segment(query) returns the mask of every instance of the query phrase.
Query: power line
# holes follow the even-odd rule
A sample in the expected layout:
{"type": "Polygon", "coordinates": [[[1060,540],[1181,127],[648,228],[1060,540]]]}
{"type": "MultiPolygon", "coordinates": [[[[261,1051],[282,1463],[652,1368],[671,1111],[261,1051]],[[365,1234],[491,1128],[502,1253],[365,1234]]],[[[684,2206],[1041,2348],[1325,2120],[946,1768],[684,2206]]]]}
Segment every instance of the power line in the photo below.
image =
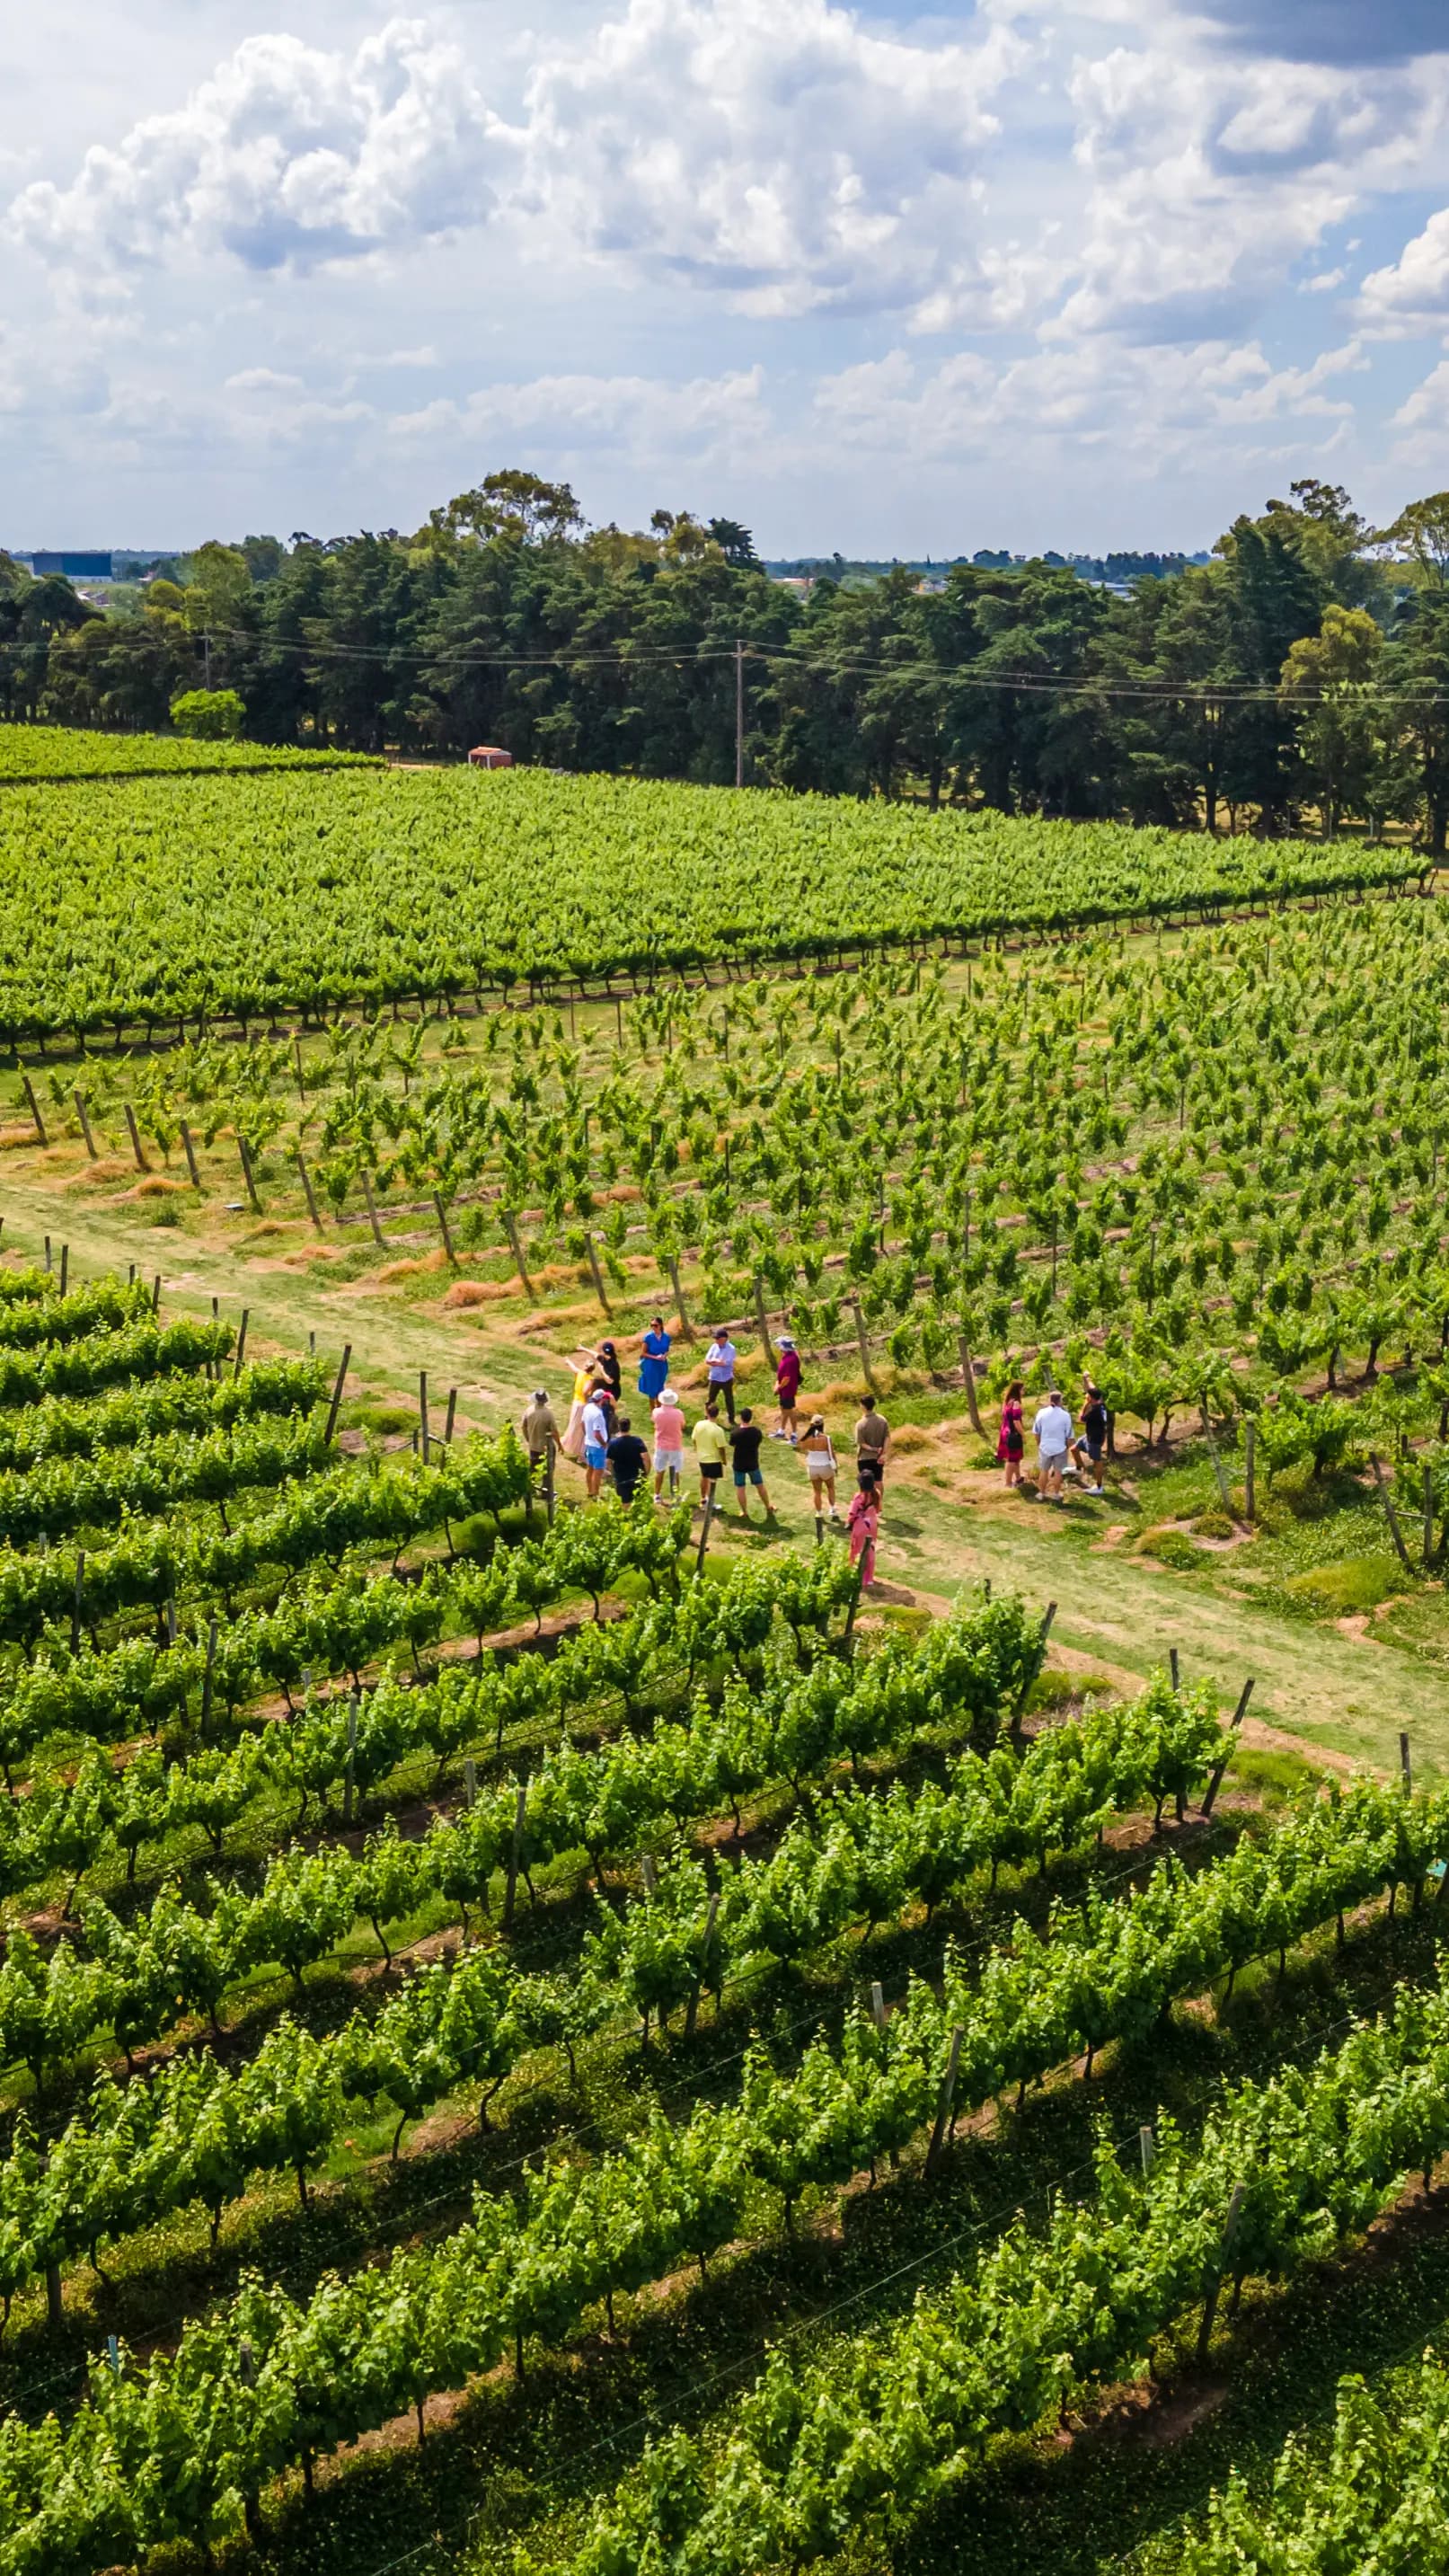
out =
{"type": "MultiPolygon", "coordinates": [[[[754,661],[834,679],[858,675],[953,684],[971,691],[1081,698],[1209,709],[1261,705],[1292,709],[1340,702],[1334,688],[1282,688],[1271,682],[1225,685],[1205,679],[1146,678],[1126,681],[1095,675],[1058,675],[1030,670],[982,672],[974,663],[812,653],[792,643],[704,643],[684,650],[647,645],[609,652],[560,649],[551,652],[510,654],[403,645],[370,646],[266,636],[212,627],[208,641],[246,645],[263,658],[280,654],[301,655],[313,661],[450,670],[549,671],[615,670],[632,673],[754,661]]],[[[1417,689],[1393,691],[1374,688],[1371,703],[1425,711],[1449,707],[1449,692],[1417,689]]],[[[49,644],[0,638],[0,652],[27,655],[50,651],[49,644]]]]}

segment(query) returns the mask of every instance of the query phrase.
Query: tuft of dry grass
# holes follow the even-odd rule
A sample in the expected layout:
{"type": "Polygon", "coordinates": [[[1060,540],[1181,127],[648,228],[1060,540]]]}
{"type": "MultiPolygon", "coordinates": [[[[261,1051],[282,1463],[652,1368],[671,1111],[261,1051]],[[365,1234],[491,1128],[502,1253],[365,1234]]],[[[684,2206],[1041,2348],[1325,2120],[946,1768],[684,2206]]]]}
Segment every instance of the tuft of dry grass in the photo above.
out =
{"type": "Polygon", "coordinates": [[[590,1328],[590,1346],[594,1347],[609,1328],[600,1315],[596,1300],[591,1300],[583,1303],[536,1311],[525,1319],[517,1329],[522,1335],[533,1336],[544,1335],[563,1325],[587,1324],[590,1328]]]}
{"type": "Polygon", "coordinates": [[[456,1280],[447,1290],[441,1303],[446,1310],[475,1308],[505,1300],[517,1294],[518,1283],[512,1280],[504,1282],[496,1281],[456,1280]]]}
{"type": "Polygon", "coordinates": [[[923,1427],[911,1423],[892,1428],[890,1447],[893,1452],[910,1454],[935,1445],[934,1434],[923,1427]]]}
{"type": "Polygon", "coordinates": [[[406,1258],[383,1265],[374,1276],[379,1284],[389,1284],[420,1276],[433,1275],[447,1267],[446,1253],[440,1247],[424,1256],[406,1258]]]}

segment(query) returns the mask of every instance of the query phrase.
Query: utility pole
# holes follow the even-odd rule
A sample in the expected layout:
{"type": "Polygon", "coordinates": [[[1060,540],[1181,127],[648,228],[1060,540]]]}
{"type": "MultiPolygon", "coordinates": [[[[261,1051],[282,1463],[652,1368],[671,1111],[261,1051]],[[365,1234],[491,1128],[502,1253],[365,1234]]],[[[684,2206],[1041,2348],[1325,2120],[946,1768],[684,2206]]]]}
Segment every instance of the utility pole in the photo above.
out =
{"type": "Polygon", "coordinates": [[[744,772],[744,648],[742,639],[737,638],[735,647],[736,683],[736,746],[735,783],[737,788],[742,787],[744,772]]]}

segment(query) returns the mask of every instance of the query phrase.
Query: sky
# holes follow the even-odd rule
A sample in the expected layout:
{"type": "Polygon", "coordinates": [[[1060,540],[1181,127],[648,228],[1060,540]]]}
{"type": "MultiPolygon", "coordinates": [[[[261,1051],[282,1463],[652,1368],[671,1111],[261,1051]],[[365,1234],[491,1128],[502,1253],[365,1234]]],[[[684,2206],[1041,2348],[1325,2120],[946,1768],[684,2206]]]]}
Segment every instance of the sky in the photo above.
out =
{"type": "Polygon", "coordinates": [[[1449,6],[1442,0],[989,0],[937,14],[806,0],[452,0],[405,15],[347,0],[49,0],[3,13],[0,68],[0,545],[185,547],[210,536],[417,527],[432,506],[507,464],[570,480],[589,521],[639,527],[658,506],[740,518],[769,555],[1198,548],[1302,474],[1344,483],[1375,525],[1449,482],[1449,6]]]}

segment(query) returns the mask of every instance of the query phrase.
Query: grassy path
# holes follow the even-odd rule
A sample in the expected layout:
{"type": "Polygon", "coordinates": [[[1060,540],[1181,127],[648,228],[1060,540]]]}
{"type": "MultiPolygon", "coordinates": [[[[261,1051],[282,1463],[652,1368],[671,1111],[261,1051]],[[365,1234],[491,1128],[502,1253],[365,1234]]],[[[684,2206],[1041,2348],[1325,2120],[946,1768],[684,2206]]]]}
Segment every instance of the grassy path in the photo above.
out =
{"type": "Polygon", "coordinates": [[[464,1411],[493,1427],[518,1407],[535,1380],[529,1351],[468,1321],[412,1308],[396,1293],[369,1283],[333,1283],[324,1268],[302,1268],[171,1233],[124,1209],[66,1206],[52,1190],[6,1184],[2,1195],[4,1255],[41,1259],[45,1235],[69,1240],[72,1278],[136,1264],[142,1277],[161,1275],[163,1310],[208,1315],[215,1295],[232,1321],[243,1304],[250,1310],[249,1336],[297,1350],[315,1333],[319,1356],[335,1358],[350,1341],[357,1369],[367,1381],[416,1390],[417,1372],[427,1368],[433,1390],[457,1384],[464,1411]]]}
{"type": "MultiPolygon", "coordinates": [[[[1176,1644],[1186,1675],[1208,1674],[1229,1697],[1253,1674],[1255,1719],[1333,1753],[1389,1770],[1397,1766],[1399,1730],[1409,1731],[1417,1769],[1449,1771],[1449,1698],[1440,1672],[1392,1644],[1289,1621],[1099,1542],[1105,1522],[1087,1505],[1058,1514],[1028,1501],[1006,1505],[992,1479],[982,1478],[980,1502],[951,1501],[912,1477],[904,1459],[892,1478],[879,1575],[944,1600],[989,1575],[995,1586],[1058,1605],[1053,1642],[1129,1673],[1146,1673],[1176,1644]]],[[[39,1258],[46,1232],[69,1235],[73,1276],[136,1263],[143,1276],[161,1272],[165,1309],[209,1313],[213,1294],[233,1317],[246,1304],[254,1338],[297,1350],[313,1331],[324,1359],[353,1344],[355,1376],[373,1390],[415,1391],[418,1370],[426,1368],[434,1392],[458,1385],[463,1417],[493,1427],[515,1411],[540,1374],[557,1387],[565,1332],[550,1344],[524,1345],[514,1334],[409,1305],[393,1288],[330,1281],[326,1272],[172,1236],[126,1209],[66,1208],[54,1190],[10,1183],[3,1194],[5,1251],[39,1258]]],[[[788,1540],[803,1547],[814,1542],[799,1462],[784,1452],[767,1453],[788,1540]]],[[[712,1545],[733,1552],[745,1542],[726,1524],[712,1545]]]]}
{"type": "Polygon", "coordinates": [[[963,1507],[901,1480],[880,1556],[880,1575],[943,1592],[990,1574],[994,1586],[1058,1602],[1054,1639],[1133,1672],[1146,1672],[1177,1646],[1185,1676],[1206,1674],[1233,1695],[1248,1674],[1255,1676],[1254,1716],[1309,1742],[1388,1770],[1399,1765],[1398,1731],[1409,1731],[1417,1768],[1449,1770],[1449,1701],[1440,1672],[1391,1644],[1290,1620],[1221,1595],[1202,1582],[1091,1542],[1104,1525],[1085,1504],[1061,1514],[1030,1502],[963,1507]]]}

